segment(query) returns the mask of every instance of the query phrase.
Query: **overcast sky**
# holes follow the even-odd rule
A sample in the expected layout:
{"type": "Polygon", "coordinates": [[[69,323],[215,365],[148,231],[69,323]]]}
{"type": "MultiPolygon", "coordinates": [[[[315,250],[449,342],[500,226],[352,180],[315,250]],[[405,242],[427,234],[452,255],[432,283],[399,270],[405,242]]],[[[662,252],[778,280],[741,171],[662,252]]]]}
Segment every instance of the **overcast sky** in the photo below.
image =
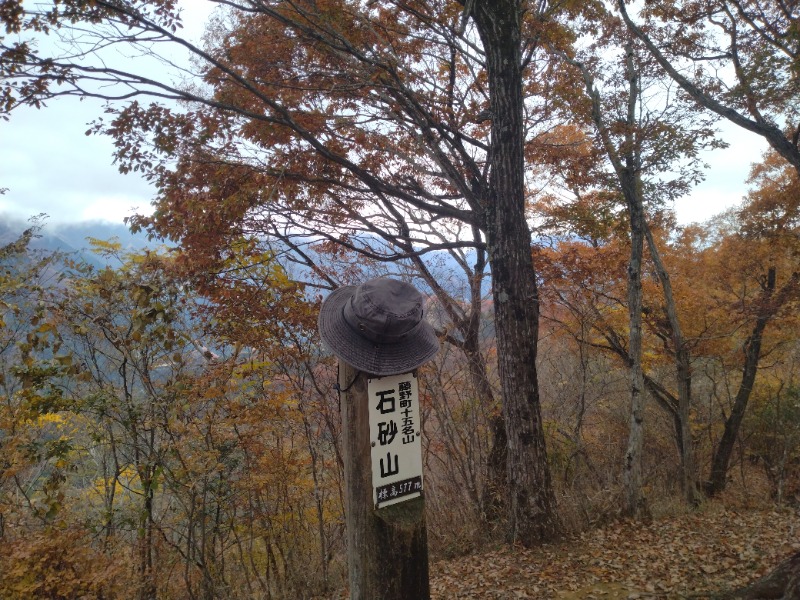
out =
{"type": "MultiPolygon", "coordinates": [[[[118,223],[136,212],[149,212],[154,190],[137,174],[121,175],[112,161],[113,146],[111,140],[103,136],[85,136],[89,123],[102,114],[101,101],[65,98],[52,101],[46,108],[39,110],[24,108],[14,112],[9,121],[0,121],[0,187],[9,189],[0,199],[0,214],[25,219],[40,213],[47,213],[50,223],[102,220],[118,223]]],[[[766,146],[761,138],[734,126],[721,123],[722,137],[730,144],[729,148],[706,154],[705,159],[710,165],[706,181],[695,189],[691,195],[677,202],[675,208],[680,223],[703,221],[728,207],[738,204],[746,192],[745,182],[752,162],[759,160],[766,146]]],[[[200,7],[209,3],[193,1],[191,9],[184,12],[188,33],[195,40],[200,34],[209,10],[200,7]]]]}

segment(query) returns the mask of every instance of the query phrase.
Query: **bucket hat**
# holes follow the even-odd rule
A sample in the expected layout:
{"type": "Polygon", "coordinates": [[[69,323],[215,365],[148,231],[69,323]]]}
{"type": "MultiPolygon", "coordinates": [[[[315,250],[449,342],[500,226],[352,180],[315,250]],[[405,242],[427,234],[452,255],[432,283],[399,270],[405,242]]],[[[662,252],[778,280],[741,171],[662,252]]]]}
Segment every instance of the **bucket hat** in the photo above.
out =
{"type": "Polygon", "coordinates": [[[379,376],[395,375],[411,371],[429,360],[438,352],[439,343],[432,326],[423,319],[423,296],[413,285],[389,278],[376,278],[357,286],[344,286],[331,293],[322,304],[318,320],[318,327],[323,342],[340,358],[360,371],[379,376]]]}

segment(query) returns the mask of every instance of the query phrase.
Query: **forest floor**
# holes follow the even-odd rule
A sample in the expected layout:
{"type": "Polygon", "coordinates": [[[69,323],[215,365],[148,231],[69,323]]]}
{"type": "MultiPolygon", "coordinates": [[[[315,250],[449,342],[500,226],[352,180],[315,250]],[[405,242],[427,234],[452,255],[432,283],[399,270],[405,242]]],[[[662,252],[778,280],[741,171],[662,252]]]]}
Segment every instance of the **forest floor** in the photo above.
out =
{"type": "Polygon", "coordinates": [[[437,600],[466,599],[507,600],[524,598],[550,600],[659,599],[712,598],[721,592],[742,587],[767,573],[792,552],[800,550],[800,513],[794,509],[733,509],[711,504],[691,514],[656,520],[648,524],[620,521],[579,535],[561,542],[528,550],[512,546],[499,546],[484,552],[449,560],[434,561],[430,566],[432,598],[437,600]]]}

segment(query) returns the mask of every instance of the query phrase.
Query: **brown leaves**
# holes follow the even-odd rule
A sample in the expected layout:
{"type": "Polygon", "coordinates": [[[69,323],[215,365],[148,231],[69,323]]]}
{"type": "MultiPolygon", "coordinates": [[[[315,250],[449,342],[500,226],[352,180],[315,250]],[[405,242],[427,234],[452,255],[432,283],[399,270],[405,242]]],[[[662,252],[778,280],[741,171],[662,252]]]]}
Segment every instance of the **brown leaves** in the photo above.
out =
{"type": "Polygon", "coordinates": [[[129,566],[124,555],[116,557],[96,551],[91,545],[91,537],[87,532],[79,530],[52,530],[33,533],[18,539],[6,539],[0,550],[0,595],[4,598],[51,598],[55,600],[71,598],[95,599],[125,597],[132,593],[131,581],[127,579],[129,566]]]}
{"type": "Polygon", "coordinates": [[[707,598],[710,594],[739,587],[770,570],[787,554],[800,545],[792,534],[800,523],[795,512],[786,510],[739,512],[709,505],[702,513],[660,521],[647,525],[631,522],[615,523],[603,529],[586,532],[564,544],[547,546],[532,550],[506,546],[478,555],[432,565],[432,598],[441,599],[459,598],[501,599],[534,598],[584,599],[595,598],[707,598]]]}

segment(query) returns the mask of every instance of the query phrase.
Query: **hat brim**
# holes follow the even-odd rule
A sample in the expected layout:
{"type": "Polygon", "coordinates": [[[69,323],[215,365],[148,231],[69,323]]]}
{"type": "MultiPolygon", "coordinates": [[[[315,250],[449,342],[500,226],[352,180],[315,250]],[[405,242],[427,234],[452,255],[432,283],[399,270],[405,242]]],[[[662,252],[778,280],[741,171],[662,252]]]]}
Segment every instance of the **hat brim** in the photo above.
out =
{"type": "Polygon", "coordinates": [[[366,373],[381,376],[395,375],[412,371],[432,359],[439,349],[439,343],[432,326],[423,320],[414,335],[397,342],[388,344],[376,344],[362,337],[347,324],[343,315],[343,308],[356,291],[356,286],[343,286],[331,293],[324,301],[318,317],[318,330],[323,341],[333,353],[353,367],[366,373]]]}

